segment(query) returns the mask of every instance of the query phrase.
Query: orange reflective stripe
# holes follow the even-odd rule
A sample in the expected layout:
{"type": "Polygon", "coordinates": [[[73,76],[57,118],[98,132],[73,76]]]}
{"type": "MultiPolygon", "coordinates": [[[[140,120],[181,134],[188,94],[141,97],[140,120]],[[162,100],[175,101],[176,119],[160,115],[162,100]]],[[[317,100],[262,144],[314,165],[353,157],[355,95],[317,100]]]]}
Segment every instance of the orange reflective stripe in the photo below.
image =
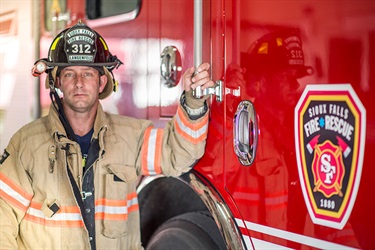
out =
{"type": "Polygon", "coordinates": [[[137,193],[136,192],[132,192],[132,193],[127,194],[127,199],[129,200],[133,200],[131,199],[137,198],[137,193]]]}
{"type": "Polygon", "coordinates": [[[27,208],[27,206],[25,206],[20,202],[12,196],[8,195],[7,193],[3,192],[4,191],[0,189],[0,198],[1,198],[11,204],[19,209],[24,212],[26,212],[27,208]]]}
{"type": "Polygon", "coordinates": [[[273,209],[271,210],[287,207],[288,197],[288,193],[287,195],[286,191],[279,191],[281,192],[273,193],[266,193],[265,202],[266,205],[268,209],[273,209]]]}
{"type": "Polygon", "coordinates": [[[194,137],[192,136],[188,133],[187,133],[178,126],[176,126],[176,130],[178,134],[179,134],[186,140],[194,144],[197,144],[205,139],[206,139],[207,135],[207,133],[203,134],[199,137],[194,137]]]}
{"type": "Polygon", "coordinates": [[[30,202],[33,196],[32,194],[29,194],[12,180],[2,173],[0,173],[0,197],[3,199],[16,207],[25,212],[30,204],[30,202]]]}
{"type": "Polygon", "coordinates": [[[259,192],[253,192],[247,191],[249,192],[244,191],[246,192],[235,192],[234,191],[233,196],[236,200],[240,200],[245,201],[248,206],[258,206],[260,202],[260,196],[259,192]]]}
{"type": "Polygon", "coordinates": [[[149,172],[147,163],[148,149],[149,140],[148,139],[150,135],[151,129],[153,128],[149,127],[148,127],[145,132],[144,138],[144,142],[142,148],[142,171],[143,175],[150,175],[149,172]]]}
{"type": "Polygon", "coordinates": [[[134,212],[139,210],[139,206],[138,203],[133,205],[132,204],[129,208],[128,206],[128,213],[134,212]]]}
{"type": "Polygon", "coordinates": [[[37,209],[41,210],[42,206],[42,203],[32,201],[30,204],[30,208],[37,209]]]}
{"type": "Polygon", "coordinates": [[[186,116],[183,111],[181,107],[182,106],[178,106],[177,113],[177,115],[180,119],[184,125],[185,126],[193,130],[198,130],[202,128],[207,125],[208,121],[208,116],[205,116],[201,121],[192,123],[186,116]]]}
{"type": "Polygon", "coordinates": [[[48,219],[35,216],[28,214],[26,214],[24,218],[25,220],[33,222],[39,224],[52,227],[63,227],[70,228],[75,227],[73,228],[80,227],[84,227],[84,223],[83,220],[48,220],[48,219]]]}
{"type": "Polygon", "coordinates": [[[31,202],[30,206],[25,215],[24,219],[35,223],[47,226],[56,227],[83,227],[84,223],[78,206],[61,206],[57,212],[51,217],[46,217],[42,210],[42,203],[35,202],[31,202]]]}
{"type": "Polygon", "coordinates": [[[96,206],[104,205],[111,206],[127,206],[127,200],[123,199],[125,200],[113,200],[102,198],[95,201],[95,203],[96,206]]]}
{"type": "Polygon", "coordinates": [[[284,198],[288,196],[288,192],[285,190],[280,190],[282,191],[274,192],[267,192],[267,190],[265,194],[266,198],[275,199],[281,199],[283,196],[284,198]]]}
{"type": "Polygon", "coordinates": [[[201,121],[192,123],[185,115],[180,106],[179,106],[177,111],[177,115],[175,116],[174,123],[177,133],[181,135],[184,139],[194,144],[197,144],[207,138],[208,126],[208,116],[205,116],[201,121]]]}
{"type": "Polygon", "coordinates": [[[161,163],[162,145],[162,139],[164,130],[158,129],[156,130],[155,147],[155,151],[154,166],[155,174],[159,174],[162,172],[161,167],[161,163]]]}
{"type": "Polygon", "coordinates": [[[120,200],[115,200],[103,198],[99,199],[95,201],[95,220],[127,220],[129,212],[137,211],[139,210],[138,201],[136,192],[133,192],[127,195],[126,199],[120,200]]]}
{"type": "Polygon", "coordinates": [[[142,163],[141,161],[142,167],[142,175],[154,175],[162,173],[161,166],[162,143],[163,135],[164,130],[158,128],[148,127],[145,132],[144,138],[144,142],[142,148],[142,163]]]}
{"type": "Polygon", "coordinates": [[[137,194],[138,193],[134,192],[127,195],[128,202],[129,200],[128,207],[128,213],[135,212],[133,211],[138,211],[139,209],[138,201],[137,197],[137,194]]]}
{"type": "Polygon", "coordinates": [[[96,212],[95,215],[95,220],[127,220],[128,218],[128,214],[113,214],[102,212],[96,212]]]}

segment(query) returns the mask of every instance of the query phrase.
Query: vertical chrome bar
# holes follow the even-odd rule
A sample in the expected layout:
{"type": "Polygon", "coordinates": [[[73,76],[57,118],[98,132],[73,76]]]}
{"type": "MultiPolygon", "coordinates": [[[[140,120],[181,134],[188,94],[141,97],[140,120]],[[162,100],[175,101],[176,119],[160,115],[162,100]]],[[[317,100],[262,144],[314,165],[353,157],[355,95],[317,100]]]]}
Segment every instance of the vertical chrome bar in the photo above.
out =
{"type": "Polygon", "coordinates": [[[232,62],[238,65],[240,65],[240,35],[241,15],[240,10],[241,12],[240,6],[241,8],[240,3],[241,4],[239,0],[232,0],[233,16],[233,21],[232,40],[232,62]]]}
{"type": "MultiPolygon", "coordinates": [[[[32,7],[33,11],[33,20],[35,20],[32,24],[34,43],[34,56],[33,60],[35,61],[39,59],[40,57],[40,39],[41,35],[40,28],[41,27],[40,22],[40,18],[42,6],[42,4],[40,0],[34,0],[33,3],[32,7]]],[[[33,101],[33,113],[32,118],[36,119],[41,117],[41,112],[40,83],[40,79],[39,77],[35,77],[34,83],[35,87],[34,86],[35,101],[33,101]]]]}
{"type": "MultiPolygon", "coordinates": [[[[202,10],[203,6],[202,1],[204,0],[194,0],[194,66],[197,68],[202,62],[202,14],[202,10]]],[[[193,95],[197,98],[201,98],[202,96],[202,92],[201,87],[197,87],[193,92],[193,95]]]]}

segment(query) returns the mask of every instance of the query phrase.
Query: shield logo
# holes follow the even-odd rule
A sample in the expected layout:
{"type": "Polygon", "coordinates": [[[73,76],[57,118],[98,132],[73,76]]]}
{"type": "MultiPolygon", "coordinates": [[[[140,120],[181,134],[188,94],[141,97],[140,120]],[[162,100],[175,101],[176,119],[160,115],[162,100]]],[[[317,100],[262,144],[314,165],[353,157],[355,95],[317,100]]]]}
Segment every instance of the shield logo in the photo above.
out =
{"type": "Polygon", "coordinates": [[[364,153],[366,121],[366,111],[350,84],[320,84],[318,85],[307,85],[295,109],[295,144],[299,177],[305,201],[310,217],[315,224],[341,229],[345,226],[350,215],[356,198],[362,171],[364,153]]]}

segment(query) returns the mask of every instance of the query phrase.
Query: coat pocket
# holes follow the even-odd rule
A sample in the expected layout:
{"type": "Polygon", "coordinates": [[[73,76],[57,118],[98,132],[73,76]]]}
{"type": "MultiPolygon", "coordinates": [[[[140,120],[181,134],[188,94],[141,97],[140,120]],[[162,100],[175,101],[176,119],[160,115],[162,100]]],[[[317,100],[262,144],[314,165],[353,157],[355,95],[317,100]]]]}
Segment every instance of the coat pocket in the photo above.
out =
{"type": "Polygon", "coordinates": [[[101,201],[101,217],[103,224],[103,235],[109,238],[119,238],[124,236],[127,232],[128,217],[129,209],[135,201],[131,198],[133,193],[135,194],[135,181],[137,178],[135,168],[123,165],[107,165],[108,173],[104,177],[104,197],[101,201]]]}

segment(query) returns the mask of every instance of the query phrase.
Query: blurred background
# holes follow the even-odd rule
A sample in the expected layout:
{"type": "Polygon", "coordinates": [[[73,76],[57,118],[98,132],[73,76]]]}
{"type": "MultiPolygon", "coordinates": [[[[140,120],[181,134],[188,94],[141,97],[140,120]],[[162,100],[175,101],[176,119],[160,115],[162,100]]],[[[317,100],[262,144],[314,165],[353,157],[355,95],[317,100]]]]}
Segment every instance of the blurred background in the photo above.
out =
{"type": "Polygon", "coordinates": [[[33,34],[34,27],[33,16],[33,5],[39,1],[21,0],[1,0],[0,3],[0,149],[5,148],[11,136],[23,125],[35,118],[39,116],[39,99],[37,94],[39,87],[39,80],[30,74],[32,66],[34,62],[35,54],[39,52],[35,50],[35,34],[33,34]]]}

